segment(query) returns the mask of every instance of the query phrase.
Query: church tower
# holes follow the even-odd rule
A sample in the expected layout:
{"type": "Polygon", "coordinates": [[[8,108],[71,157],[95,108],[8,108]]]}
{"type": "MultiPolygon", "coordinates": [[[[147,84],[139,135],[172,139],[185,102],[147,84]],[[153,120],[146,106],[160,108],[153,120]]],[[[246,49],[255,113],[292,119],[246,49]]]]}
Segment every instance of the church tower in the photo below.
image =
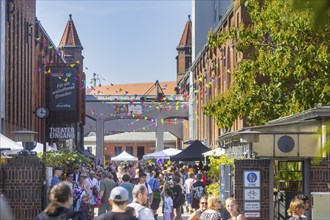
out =
{"type": "Polygon", "coordinates": [[[62,55],[66,62],[67,63],[79,63],[80,65],[80,72],[83,72],[83,61],[84,57],[82,56],[82,52],[83,48],[81,43],[72,18],[72,16],[70,13],[69,18],[60,42],[59,45],[60,50],[62,51],[62,55]]]}
{"type": "Polygon", "coordinates": [[[73,21],[72,16],[70,13],[69,18],[67,23],[63,34],[59,44],[59,49],[67,65],[70,65],[71,68],[75,69],[77,75],[69,79],[65,79],[71,81],[72,85],[74,85],[76,90],[76,99],[77,106],[73,113],[75,115],[73,123],[70,121],[67,126],[72,128],[72,124],[74,123],[75,139],[75,144],[78,150],[83,150],[83,139],[85,119],[85,109],[86,99],[85,78],[86,80],[85,74],[83,70],[83,60],[84,58],[82,54],[83,48],[73,21]]]}
{"type": "Polygon", "coordinates": [[[177,64],[177,82],[179,82],[185,74],[186,70],[191,66],[192,62],[192,23],[190,17],[190,15],[188,15],[188,21],[187,21],[182,35],[179,44],[176,49],[178,51],[178,55],[176,56],[177,64]]]}

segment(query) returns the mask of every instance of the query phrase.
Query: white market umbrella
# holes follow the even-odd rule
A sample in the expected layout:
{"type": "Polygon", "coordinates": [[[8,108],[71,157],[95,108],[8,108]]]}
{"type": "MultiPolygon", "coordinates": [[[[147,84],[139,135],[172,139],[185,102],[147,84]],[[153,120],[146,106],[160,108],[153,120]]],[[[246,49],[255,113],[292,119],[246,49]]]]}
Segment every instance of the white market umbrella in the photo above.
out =
{"type": "Polygon", "coordinates": [[[131,155],[125,151],[122,152],[122,153],[114,157],[111,157],[111,161],[137,161],[138,159],[138,158],[131,155]]]}
{"type": "Polygon", "coordinates": [[[163,150],[149,154],[143,156],[143,159],[147,160],[148,159],[159,159],[157,158],[164,159],[170,159],[170,157],[175,155],[181,152],[181,150],[176,149],[172,148],[168,148],[168,149],[163,150]]]}
{"type": "Polygon", "coordinates": [[[203,152],[204,157],[213,156],[220,156],[225,153],[225,150],[221,148],[218,148],[211,150],[204,153],[203,152]]]}

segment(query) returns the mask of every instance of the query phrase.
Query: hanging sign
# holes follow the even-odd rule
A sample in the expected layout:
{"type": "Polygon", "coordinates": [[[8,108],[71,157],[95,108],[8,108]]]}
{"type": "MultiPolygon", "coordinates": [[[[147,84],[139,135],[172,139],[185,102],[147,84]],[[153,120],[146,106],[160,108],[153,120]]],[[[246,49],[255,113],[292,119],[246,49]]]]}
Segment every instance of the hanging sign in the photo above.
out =
{"type": "Polygon", "coordinates": [[[52,139],[74,139],[75,137],[75,129],[72,127],[50,127],[49,130],[49,138],[52,139]]]}

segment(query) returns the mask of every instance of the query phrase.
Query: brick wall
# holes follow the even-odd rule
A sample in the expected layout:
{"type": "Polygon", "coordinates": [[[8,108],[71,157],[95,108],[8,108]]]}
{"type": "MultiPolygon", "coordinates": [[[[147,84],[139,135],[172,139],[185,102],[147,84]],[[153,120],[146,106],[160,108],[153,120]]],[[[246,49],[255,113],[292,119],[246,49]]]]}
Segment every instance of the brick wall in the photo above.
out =
{"type": "Polygon", "coordinates": [[[5,165],[1,168],[0,175],[1,179],[0,188],[1,193],[6,197],[11,208],[13,213],[14,219],[22,219],[26,220],[30,219],[34,219],[37,215],[42,209],[42,166],[40,158],[12,158],[7,160],[5,165]]]}
{"type": "Polygon", "coordinates": [[[260,218],[256,218],[259,220],[269,220],[269,201],[273,198],[269,198],[269,172],[270,160],[234,160],[234,166],[235,172],[234,170],[233,188],[234,196],[238,203],[240,209],[242,210],[244,209],[243,202],[243,185],[244,171],[252,170],[256,171],[260,170],[260,180],[261,188],[260,186],[261,197],[260,206],[261,204],[260,218]]]}
{"type": "MultiPolygon", "coordinates": [[[[144,148],[144,152],[145,154],[149,154],[155,152],[155,142],[133,142],[135,143],[129,142],[125,142],[109,143],[105,142],[104,144],[105,150],[105,159],[108,163],[110,160],[110,158],[115,156],[115,147],[117,146],[122,147],[122,151],[127,151],[126,148],[126,147],[130,146],[133,147],[133,156],[137,157],[138,152],[137,151],[139,150],[137,150],[139,146],[143,146],[144,148]]],[[[176,144],[176,142],[174,141],[166,141],[165,143],[164,141],[164,146],[169,147],[175,148],[176,144]]]]}
{"type": "Polygon", "coordinates": [[[330,183],[330,155],[328,155],[325,159],[316,164],[311,166],[310,173],[310,192],[330,192],[329,187],[328,189],[327,183],[330,183]]]}

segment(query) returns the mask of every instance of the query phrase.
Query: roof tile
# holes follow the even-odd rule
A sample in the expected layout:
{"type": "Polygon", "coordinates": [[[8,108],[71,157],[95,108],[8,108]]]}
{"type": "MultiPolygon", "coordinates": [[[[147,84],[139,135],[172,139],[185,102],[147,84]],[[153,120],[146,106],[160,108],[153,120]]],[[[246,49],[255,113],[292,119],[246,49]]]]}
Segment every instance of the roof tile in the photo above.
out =
{"type": "Polygon", "coordinates": [[[65,46],[78,46],[82,47],[79,37],[72,19],[72,15],[70,13],[69,18],[69,19],[66,26],[60,42],[59,45],[60,47],[65,46]]]}

